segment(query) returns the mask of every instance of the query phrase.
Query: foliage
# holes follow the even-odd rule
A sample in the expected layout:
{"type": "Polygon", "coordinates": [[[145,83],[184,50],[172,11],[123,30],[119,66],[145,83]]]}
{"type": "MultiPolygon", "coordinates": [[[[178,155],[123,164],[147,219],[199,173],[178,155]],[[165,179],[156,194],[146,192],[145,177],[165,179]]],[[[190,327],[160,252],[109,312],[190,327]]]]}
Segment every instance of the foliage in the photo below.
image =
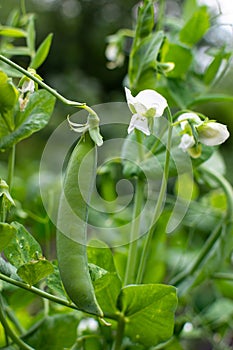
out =
{"type": "MultiPolygon", "coordinates": [[[[181,19],[171,17],[165,11],[165,1],[144,0],[138,7],[134,29],[121,29],[108,40],[110,67],[116,68],[128,60],[128,71],[123,83],[131,90],[127,103],[133,115],[133,132],[126,135],[125,127],[106,132],[105,127],[111,126],[108,105],[104,106],[109,119],[107,125],[100,123],[105,117],[84,103],[67,99],[44,82],[37,72],[49,53],[53,35],[48,35],[36,46],[35,14],[26,14],[23,0],[21,10],[13,10],[5,25],[0,25],[0,149],[3,155],[0,185],[0,292],[0,349],[107,349],[169,350],[203,348],[226,350],[231,348],[233,336],[231,320],[233,311],[232,300],[232,276],[231,272],[233,196],[232,187],[224,176],[225,165],[218,149],[220,136],[228,137],[227,129],[193,109],[205,102],[233,101],[232,96],[213,93],[212,87],[228,67],[232,54],[231,49],[224,43],[214,46],[205,37],[216,22],[207,6],[200,6],[196,0],[186,0],[181,9],[181,19]],[[21,144],[30,145],[32,134],[43,129],[49,122],[56,100],[71,108],[79,108],[88,114],[85,122],[76,123],[69,117],[70,134],[81,133],[79,140],[71,141],[69,149],[62,160],[62,171],[66,166],[66,177],[57,180],[52,172],[46,176],[46,195],[49,205],[42,206],[43,196],[35,185],[35,176],[25,182],[24,174],[16,175],[19,167],[21,144]],[[168,104],[163,115],[156,116],[156,101],[144,103],[137,96],[144,90],[144,99],[151,90],[163,95],[168,104]],[[128,181],[134,188],[133,195],[124,208],[120,200],[127,198],[127,192],[121,199],[116,189],[120,181],[128,181]],[[104,158],[100,148],[105,146],[100,131],[107,143],[116,137],[121,146],[120,154],[115,156],[115,143],[110,144],[113,156],[104,158]],[[199,52],[206,46],[210,59],[206,65],[198,68],[199,52]],[[56,231],[58,249],[55,260],[51,252],[54,247],[54,235],[56,231]],[[27,57],[28,65],[26,69],[13,61],[27,57]],[[138,125],[139,121],[146,124],[149,134],[144,135],[138,125]],[[186,148],[181,146],[184,135],[192,141],[186,148]],[[210,146],[204,142],[205,138],[218,140],[210,146]],[[96,177],[97,190],[93,189],[96,177]],[[124,48],[130,43],[130,51],[124,48]],[[97,154],[101,163],[97,163],[97,154]]],[[[37,168],[36,176],[43,171],[37,168]]],[[[50,157],[49,163],[57,162],[50,157]]]]}

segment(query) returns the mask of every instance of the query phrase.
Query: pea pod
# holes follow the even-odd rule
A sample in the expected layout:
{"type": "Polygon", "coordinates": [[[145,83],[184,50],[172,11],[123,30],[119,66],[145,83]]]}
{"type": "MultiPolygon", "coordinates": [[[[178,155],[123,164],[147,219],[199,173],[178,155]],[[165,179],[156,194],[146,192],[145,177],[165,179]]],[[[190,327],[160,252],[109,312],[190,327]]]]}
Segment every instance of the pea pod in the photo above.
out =
{"type": "Polygon", "coordinates": [[[57,258],[62,281],[65,289],[69,297],[76,305],[82,311],[97,315],[102,317],[103,313],[98,304],[95,295],[89,272],[86,248],[87,240],[87,225],[88,205],[90,200],[90,196],[93,188],[96,170],[97,156],[96,147],[87,132],[80,140],[74,149],[69,160],[63,185],[63,192],[61,196],[58,215],[57,246],[57,258]]]}

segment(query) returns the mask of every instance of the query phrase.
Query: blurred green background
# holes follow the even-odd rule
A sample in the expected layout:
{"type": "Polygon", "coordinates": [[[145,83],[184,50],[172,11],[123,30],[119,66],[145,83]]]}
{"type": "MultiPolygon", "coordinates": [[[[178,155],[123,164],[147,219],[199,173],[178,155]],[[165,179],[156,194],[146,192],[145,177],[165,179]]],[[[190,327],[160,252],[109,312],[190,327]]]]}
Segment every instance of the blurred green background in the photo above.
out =
{"type": "MultiPolygon", "coordinates": [[[[127,59],[122,67],[110,71],[106,66],[107,61],[105,56],[106,42],[106,37],[114,33],[121,28],[133,28],[138,1],[131,0],[25,0],[27,12],[32,12],[36,14],[37,45],[50,33],[54,34],[52,46],[49,56],[38,72],[46,82],[68,98],[86,102],[91,105],[113,101],[125,101],[122,84],[127,72],[127,59]]],[[[30,157],[39,158],[50,132],[69,114],[74,112],[60,103],[57,103],[55,111],[49,126],[42,131],[20,145],[18,151],[22,152],[21,162],[26,161],[30,157]],[[32,143],[36,147],[31,147],[32,143]]],[[[229,131],[233,134],[233,108],[232,103],[218,103],[201,106],[198,110],[204,113],[210,118],[215,119],[228,125],[229,131]]],[[[233,164],[232,160],[233,142],[232,136],[225,144],[220,147],[226,161],[228,179],[233,182],[233,164]]],[[[224,93],[233,94],[232,80],[233,76],[233,71],[231,67],[218,83],[214,90],[224,93]]],[[[20,0],[0,0],[0,23],[4,24],[11,10],[20,6],[20,0]]],[[[166,1],[167,13],[175,16],[179,15],[179,8],[183,2],[176,0],[166,1]]],[[[19,64],[27,67],[27,58],[16,58],[19,64]]],[[[216,40],[226,40],[225,33],[220,31],[216,40]]],[[[228,44],[233,42],[233,34],[228,40],[228,44]]],[[[216,0],[211,1],[216,5],[216,0]]],[[[215,41],[213,37],[209,40],[215,41]]],[[[226,2],[232,0],[222,0],[226,2]]],[[[224,26],[220,26],[223,31],[224,26]]]]}

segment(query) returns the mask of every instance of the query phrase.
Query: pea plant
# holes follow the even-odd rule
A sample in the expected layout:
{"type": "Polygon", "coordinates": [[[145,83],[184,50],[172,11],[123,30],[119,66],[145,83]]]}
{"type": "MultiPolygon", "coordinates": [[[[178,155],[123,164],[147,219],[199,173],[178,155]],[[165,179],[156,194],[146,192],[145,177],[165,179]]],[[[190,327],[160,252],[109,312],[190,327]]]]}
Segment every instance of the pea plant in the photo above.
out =
{"type": "MultiPolygon", "coordinates": [[[[194,0],[184,0],[178,18],[166,12],[166,1],[143,0],[138,6],[133,28],[121,29],[107,38],[106,56],[108,68],[115,69],[124,64],[129,66],[122,87],[123,102],[114,102],[90,107],[87,103],[70,100],[48,85],[36,71],[46,60],[52,41],[51,33],[36,47],[35,15],[26,12],[23,0],[20,9],[13,10],[5,25],[0,25],[0,148],[1,152],[0,195],[0,343],[1,349],[60,350],[65,349],[154,350],[231,349],[233,344],[233,305],[232,246],[233,194],[231,185],[225,176],[225,164],[219,148],[230,136],[227,126],[219,120],[203,114],[202,105],[213,102],[233,102],[233,96],[217,92],[213,88],[230,66],[232,50],[226,42],[214,42],[211,38],[222,25],[217,21],[221,13],[211,13],[210,8],[194,0]],[[56,101],[67,106],[67,114],[75,109],[80,111],[67,117],[48,139],[33,182],[40,176],[40,190],[20,172],[21,152],[26,139],[46,127],[53,112],[56,101]],[[27,65],[18,65],[20,57],[26,58],[27,65]]],[[[31,137],[25,145],[30,145],[31,137]]]]}

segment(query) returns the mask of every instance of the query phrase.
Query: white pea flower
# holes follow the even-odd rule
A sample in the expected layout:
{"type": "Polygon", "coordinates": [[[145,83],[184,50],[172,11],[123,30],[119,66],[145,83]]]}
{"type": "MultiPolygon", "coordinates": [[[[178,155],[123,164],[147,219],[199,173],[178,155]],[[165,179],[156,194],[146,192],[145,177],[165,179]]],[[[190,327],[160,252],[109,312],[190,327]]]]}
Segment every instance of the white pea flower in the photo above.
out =
{"type": "Polygon", "coordinates": [[[178,147],[182,149],[185,152],[189,149],[193,147],[195,145],[195,141],[193,136],[188,134],[183,134],[185,135],[182,135],[181,141],[178,147]]]}
{"type": "Polygon", "coordinates": [[[147,135],[150,135],[150,131],[148,121],[150,118],[161,117],[164,111],[167,106],[167,102],[165,98],[154,90],[147,89],[140,92],[134,97],[129,89],[125,88],[127,103],[133,115],[128,129],[128,133],[132,132],[135,128],[141,131],[147,135]]]}
{"type": "Polygon", "coordinates": [[[22,94],[24,94],[28,92],[33,93],[35,90],[35,85],[34,81],[30,79],[26,79],[23,84],[21,88],[21,89],[22,94]]]}
{"type": "Polygon", "coordinates": [[[186,112],[188,113],[184,113],[179,116],[178,121],[180,121],[180,126],[182,130],[191,130],[189,122],[190,120],[194,125],[198,125],[202,123],[202,122],[198,115],[192,112],[186,112]]]}
{"type": "Polygon", "coordinates": [[[183,131],[181,141],[178,147],[182,149],[184,152],[188,152],[192,157],[197,158],[201,153],[201,144],[209,146],[215,146],[225,142],[229,135],[226,125],[212,121],[206,120],[202,121],[197,114],[191,112],[189,113],[184,113],[178,117],[178,121],[180,122],[180,126],[183,131]]]}
{"type": "Polygon", "coordinates": [[[208,146],[213,146],[221,144],[227,140],[227,139],[230,135],[226,125],[220,123],[214,122],[204,122],[204,123],[197,127],[198,137],[200,142],[208,146]]]}

